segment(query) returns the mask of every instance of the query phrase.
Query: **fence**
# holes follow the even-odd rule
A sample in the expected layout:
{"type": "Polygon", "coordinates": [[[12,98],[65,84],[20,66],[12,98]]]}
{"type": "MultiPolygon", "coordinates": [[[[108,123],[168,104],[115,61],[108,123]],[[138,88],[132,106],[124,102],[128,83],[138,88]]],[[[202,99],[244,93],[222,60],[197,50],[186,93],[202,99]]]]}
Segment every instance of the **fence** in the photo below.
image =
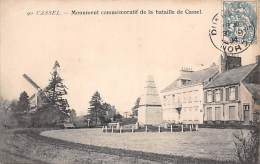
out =
{"type": "Polygon", "coordinates": [[[134,124],[126,125],[122,126],[117,124],[117,126],[110,126],[112,125],[104,126],[102,128],[102,132],[109,133],[119,133],[132,132],[130,133],[139,132],[172,132],[177,132],[194,131],[198,131],[199,129],[198,124],[178,124],[167,126],[163,126],[159,125],[157,126],[149,125],[145,125],[141,127],[138,126],[138,124],[134,124]]]}

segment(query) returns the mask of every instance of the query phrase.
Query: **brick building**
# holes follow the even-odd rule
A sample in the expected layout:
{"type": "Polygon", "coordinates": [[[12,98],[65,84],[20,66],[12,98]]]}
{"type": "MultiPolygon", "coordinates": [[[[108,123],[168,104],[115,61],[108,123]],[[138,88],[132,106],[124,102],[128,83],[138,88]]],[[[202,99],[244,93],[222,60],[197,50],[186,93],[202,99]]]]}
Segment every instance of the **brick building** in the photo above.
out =
{"type": "Polygon", "coordinates": [[[209,84],[205,85],[204,90],[204,123],[226,123],[239,122],[243,124],[251,124],[253,120],[259,120],[260,102],[260,56],[256,56],[256,63],[251,64],[243,66],[241,64],[241,57],[231,56],[224,54],[220,60],[220,67],[219,73],[209,84]]]}

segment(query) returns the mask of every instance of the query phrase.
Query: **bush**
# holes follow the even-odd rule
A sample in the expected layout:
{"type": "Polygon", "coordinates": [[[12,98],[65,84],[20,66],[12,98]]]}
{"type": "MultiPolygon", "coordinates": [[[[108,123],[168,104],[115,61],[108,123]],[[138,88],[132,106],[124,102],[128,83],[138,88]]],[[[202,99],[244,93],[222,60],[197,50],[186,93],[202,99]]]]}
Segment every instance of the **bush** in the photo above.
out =
{"type": "Polygon", "coordinates": [[[53,106],[49,105],[46,106],[41,108],[40,108],[34,113],[32,115],[32,126],[35,127],[53,127],[58,126],[58,124],[62,122],[69,117],[67,116],[69,115],[65,115],[67,114],[61,112],[60,110],[53,106]]]}
{"type": "Polygon", "coordinates": [[[254,127],[248,134],[244,134],[242,130],[241,130],[239,134],[234,134],[234,140],[236,152],[239,162],[243,164],[257,164],[258,157],[259,139],[259,127],[254,127]]]}

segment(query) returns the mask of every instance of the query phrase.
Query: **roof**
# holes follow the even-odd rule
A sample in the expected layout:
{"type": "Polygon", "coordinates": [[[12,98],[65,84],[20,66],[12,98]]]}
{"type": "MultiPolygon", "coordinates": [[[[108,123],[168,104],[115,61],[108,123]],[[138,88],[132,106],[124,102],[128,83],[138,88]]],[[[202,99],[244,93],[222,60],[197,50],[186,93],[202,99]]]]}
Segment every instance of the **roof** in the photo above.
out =
{"type": "Polygon", "coordinates": [[[259,100],[260,100],[260,84],[250,83],[244,83],[244,84],[248,90],[252,95],[254,99],[259,100]]]}
{"type": "Polygon", "coordinates": [[[154,105],[152,106],[161,105],[159,94],[158,94],[156,86],[152,76],[149,75],[145,85],[143,94],[140,99],[139,106],[154,105]]]}
{"type": "Polygon", "coordinates": [[[188,86],[205,82],[206,81],[211,77],[217,74],[218,72],[218,67],[217,65],[213,65],[209,67],[208,68],[197,71],[191,72],[189,72],[183,75],[179,76],[179,78],[177,79],[164,89],[160,92],[164,92],[176,89],[176,88],[180,88],[177,85],[177,81],[180,79],[184,79],[189,80],[189,84],[185,85],[188,86]]]}
{"type": "Polygon", "coordinates": [[[253,69],[254,67],[255,69],[256,64],[251,64],[243,66],[237,68],[226,71],[217,75],[210,83],[205,86],[205,88],[211,88],[223,86],[231,85],[240,83],[253,69]]]}

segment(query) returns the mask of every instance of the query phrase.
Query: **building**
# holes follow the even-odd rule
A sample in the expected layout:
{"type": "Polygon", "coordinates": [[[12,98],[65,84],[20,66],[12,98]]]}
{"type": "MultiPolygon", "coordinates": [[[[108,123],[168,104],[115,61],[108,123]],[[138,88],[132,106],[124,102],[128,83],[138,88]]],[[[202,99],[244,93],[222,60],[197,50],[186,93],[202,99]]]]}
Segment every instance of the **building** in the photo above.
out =
{"type": "Polygon", "coordinates": [[[146,82],[146,85],[144,89],[145,90],[143,94],[140,99],[140,102],[138,108],[138,121],[139,125],[158,125],[162,123],[162,106],[160,100],[159,94],[158,94],[156,86],[152,76],[148,76],[148,78],[146,82]]]}
{"type": "Polygon", "coordinates": [[[250,124],[254,120],[259,120],[260,102],[260,56],[256,56],[256,63],[243,66],[241,66],[241,57],[231,56],[225,54],[221,56],[220,65],[220,73],[208,84],[204,88],[204,119],[205,123],[231,123],[239,121],[244,124],[250,124]]]}
{"type": "Polygon", "coordinates": [[[218,73],[218,66],[213,63],[210,67],[202,70],[197,71],[193,71],[190,69],[182,69],[179,77],[171,84],[161,91],[163,99],[163,121],[170,123],[177,123],[181,122],[185,124],[203,124],[203,86],[213,79],[218,73]]]}

